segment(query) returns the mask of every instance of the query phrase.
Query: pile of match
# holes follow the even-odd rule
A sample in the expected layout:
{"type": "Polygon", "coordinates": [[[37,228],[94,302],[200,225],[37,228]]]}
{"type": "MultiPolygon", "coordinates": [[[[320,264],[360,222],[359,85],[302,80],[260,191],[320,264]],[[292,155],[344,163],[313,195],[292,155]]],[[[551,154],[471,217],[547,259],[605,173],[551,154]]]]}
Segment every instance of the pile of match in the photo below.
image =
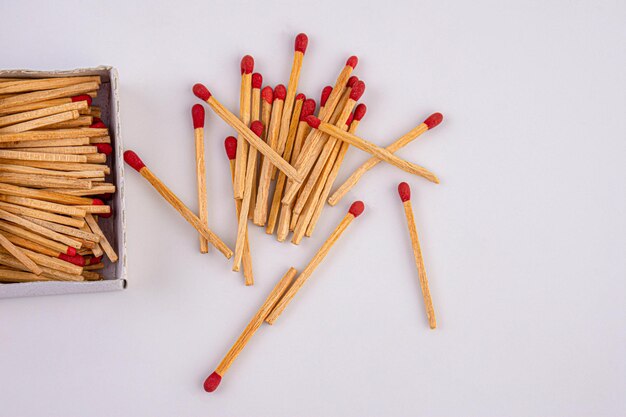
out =
{"type": "MultiPolygon", "coordinates": [[[[365,91],[365,83],[353,74],[358,62],[356,55],[349,57],[333,84],[322,88],[319,104],[298,90],[308,39],[305,34],[298,34],[295,40],[294,57],[287,85],[263,86],[263,75],[254,71],[255,61],[249,54],[241,60],[240,106],[238,116],[226,109],[204,85],[196,84],[193,88],[194,94],[207,103],[212,110],[234,129],[238,137],[227,137],[225,144],[227,153],[232,162],[233,176],[233,196],[236,202],[238,226],[233,265],[233,271],[239,271],[242,263],[246,284],[253,283],[253,276],[247,230],[249,223],[265,228],[266,233],[283,242],[292,234],[291,242],[297,245],[306,237],[312,236],[326,205],[335,206],[369,169],[382,161],[414,175],[435,183],[439,182],[435,174],[420,166],[397,157],[393,153],[439,123],[442,115],[436,113],[384,149],[357,136],[356,131],[367,110],[365,104],[359,102],[365,91]],[[350,176],[347,181],[334,190],[334,186],[345,157],[351,146],[369,154],[371,158],[350,176]]],[[[198,172],[200,219],[206,219],[206,197],[203,180],[204,172],[198,172]]],[[[193,111],[195,131],[201,131],[204,125],[204,109],[195,107],[193,111]]],[[[197,164],[201,170],[204,163],[202,142],[196,136],[197,164]]]]}
{"type": "Polygon", "coordinates": [[[100,272],[105,266],[104,255],[111,262],[116,262],[118,257],[98,223],[111,216],[111,207],[103,203],[116,191],[116,186],[107,179],[111,170],[107,160],[112,151],[108,129],[100,119],[101,109],[92,105],[92,99],[96,97],[101,84],[99,75],[50,78],[0,78],[0,283],[14,283],[40,281],[90,281],[103,279],[100,272]]]}
{"type": "MultiPolygon", "coordinates": [[[[235,212],[238,219],[235,250],[230,249],[210,228],[208,224],[204,152],[205,109],[198,103],[191,110],[195,136],[198,213],[193,212],[132,150],[124,151],[125,161],[142,175],[199,233],[199,248],[202,253],[209,252],[209,244],[233,262],[233,271],[242,269],[246,286],[254,283],[251,252],[255,249],[248,240],[248,224],[264,227],[268,235],[275,235],[278,241],[285,241],[291,233],[291,242],[295,244],[312,235],[326,205],[335,206],[376,165],[383,162],[414,176],[435,183],[439,182],[437,176],[424,167],[397,157],[394,153],[440,123],[443,115],[434,113],[384,148],[356,135],[356,131],[366,112],[366,106],[359,102],[365,91],[365,83],[352,74],[358,63],[357,56],[349,57],[333,84],[323,88],[318,104],[297,90],[308,41],[307,35],[299,34],[295,38],[294,58],[287,85],[263,86],[263,77],[254,71],[255,61],[250,55],[241,60],[240,106],[238,115],[228,109],[202,84],[195,84],[192,91],[233,129],[236,136],[226,137],[224,144],[229,161],[235,212]],[[335,188],[335,183],[346,155],[351,147],[368,155],[367,161],[349,175],[344,183],[335,188]]],[[[211,375],[205,380],[204,390],[213,392],[237,357],[263,323],[274,324],[293,300],[352,222],[365,211],[364,202],[356,200],[348,206],[345,215],[299,274],[294,266],[288,269],[211,375]]],[[[435,330],[437,323],[410,199],[411,195],[409,184],[403,181],[397,188],[403,206],[429,327],[435,330]]]]}

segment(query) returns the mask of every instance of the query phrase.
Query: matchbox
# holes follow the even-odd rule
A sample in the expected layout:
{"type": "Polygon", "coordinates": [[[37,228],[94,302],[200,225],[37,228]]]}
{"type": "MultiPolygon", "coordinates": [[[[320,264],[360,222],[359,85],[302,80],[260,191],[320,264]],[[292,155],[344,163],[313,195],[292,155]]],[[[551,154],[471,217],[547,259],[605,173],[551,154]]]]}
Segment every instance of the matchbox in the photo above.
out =
{"type": "Polygon", "coordinates": [[[126,288],[126,226],[124,196],[125,195],[123,149],[120,126],[118,75],[115,68],[108,66],[98,66],[100,67],[58,71],[12,70],[0,70],[0,78],[45,78],[98,75],[103,79],[96,96],[93,100],[93,104],[99,106],[101,110],[101,119],[109,129],[113,153],[107,159],[112,171],[106,176],[106,180],[116,185],[116,192],[111,196],[111,200],[105,203],[110,205],[114,214],[109,218],[100,220],[100,227],[113,248],[119,256],[119,260],[115,263],[105,260],[105,267],[101,272],[104,279],[97,281],[71,282],[67,281],[53,281],[14,283],[0,283],[0,298],[78,293],[101,292],[121,290],[126,288]]]}

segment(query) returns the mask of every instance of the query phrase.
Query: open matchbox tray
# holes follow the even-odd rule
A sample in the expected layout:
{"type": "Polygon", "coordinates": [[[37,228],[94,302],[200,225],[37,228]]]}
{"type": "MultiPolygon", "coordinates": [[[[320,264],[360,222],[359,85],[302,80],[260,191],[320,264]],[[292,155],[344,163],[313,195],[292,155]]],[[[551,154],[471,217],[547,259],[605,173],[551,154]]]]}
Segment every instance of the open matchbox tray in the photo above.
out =
{"type": "Polygon", "coordinates": [[[100,281],[69,282],[61,281],[55,281],[20,283],[0,283],[0,298],[99,292],[122,290],[126,287],[126,226],[124,198],[125,193],[124,178],[123,148],[120,130],[118,76],[114,67],[104,66],[100,67],[60,71],[8,70],[0,70],[0,78],[42,78],[99,75],[103,81],[92,104],[100,107],[102,114],[101,118],[109,128],[113,153],[107,161],[111,166],[111,174],[107,177],[107,181],[114,183],[116,187],[116,192],[108,203],[112,206],[113,214],[109,219],[101,219],[99,223],[105,235],[119,256],[118,262],[113,264],[105,258],[105,267],[101,272],[105,278],[100,281]]]}

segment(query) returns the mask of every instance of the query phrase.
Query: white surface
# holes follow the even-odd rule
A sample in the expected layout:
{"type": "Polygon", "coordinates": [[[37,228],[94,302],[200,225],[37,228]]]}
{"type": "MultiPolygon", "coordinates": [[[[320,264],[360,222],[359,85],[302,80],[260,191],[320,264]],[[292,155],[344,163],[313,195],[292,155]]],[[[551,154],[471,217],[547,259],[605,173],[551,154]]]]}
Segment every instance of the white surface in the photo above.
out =
{"type": "MultiPolygon", "coordinates": [[[[435,111],[444,112],[445,122],[400,153],[438,172],[443,182],[438,187],[388,167],[378,166],[339,207],[326,210],[315,236],[298,247],[277,243],[255,227],[251,235],[257,285],[248,289],[216,250],[206,257],[198,254],[196,234],[136,173],[127,170],[128,202],[129,286],[126,292],[7,300],[0,301],[0,415],[5,416],[489,416],[626,416],[625,208],[625,29],[626,5],[619,1],[487,2],[316,2],[296,6],[289,2],[64,2],[0,3],[1,67],[51,69],[110,64],[120,69],[124,141],[192,207],[196,207],[190,106],[196,102],[190,90],[193,83],[203,80],[230,109],[237,109],[239,61],[244,53],[254,54],[258,69],[272,85],[287,80],[295,34],[304,30],[310,38],[300,90],[317,98],[320,88],[332,81],[350,53],[361,58],[356,74],[369,84],[364,99],[370,109],[359,132],[384,146],[435,111]],[[366,213],[354,223],[274,327],[264,326],[233,366],[214,395],[202,392],[202,385],[277,280],[292,265],[302,268],[356,197],[366,201],[366,213]],[[428,331],[396,184],[403,179],[410,182],[439,324],[437,331],[428,331]]],[[[232,245],[235,226],[227,162],[221,145],[229,129],[210,112],[206,123],[211,226],[232,245]]],[[[366,158],[352,149],[340,179],[366,158]]]]}

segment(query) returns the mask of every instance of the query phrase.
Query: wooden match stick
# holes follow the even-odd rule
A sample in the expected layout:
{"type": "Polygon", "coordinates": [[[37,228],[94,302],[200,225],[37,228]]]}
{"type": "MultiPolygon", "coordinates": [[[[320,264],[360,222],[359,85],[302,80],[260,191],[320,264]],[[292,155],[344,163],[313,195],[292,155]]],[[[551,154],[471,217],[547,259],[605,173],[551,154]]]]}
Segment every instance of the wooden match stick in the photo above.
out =
{"type": "Polygon", "coordinates": [[[91,82],[101,83],[100,76],[81,76],[77,77],[64,77],[54,78],[32,79],[24,79],[2,83],[0,86],[0,94],[15,93],[22,93],[35,91],[48,90],[82,83],[91,82]]]}
{"type": "Polygon", "coordinates": [[[169,204],[186,220],[228,259],[232,257],[233,253],[220,238],[216,235],[205,225],[201,221],[164,183],[149,170],[135,152],[131,151],[125,151],[124,156],[125,162],[142,175],[169,204]]]}
{"type": "Polygon", "coordinates": [[[84,209],[69,205],[59,204],[47,201],[24,197],[9,195],[4,195],[0,193],[0,201],[38,210],[53,213],[84,218],[86,212],[84,209]]]}
{"type": "MultiPolygon", "coordinates": [[[[302,193],[298,197],[293,209],[294,213],[300,214],[306,203],[311,192],[316,185],[331,153],[337,144],[337,139],[333,137],[329,137],[326,141],[312,170],[302,189],[302,193]]],[[[365,84],[361,81],[357,81],[352,87],[348,87],[350,90],[349,97],[345,105],[339,115],[334,125],[342,131],[347,128],[345,124],[356,104],[363,94],[365,90],[365,84]]]]}
{"type": "MultiPolygon", "coordinates": [[[[288,181],[283,201],[284,204],[288,204],[295,198],[303,180],[307,175],[315,162],[324,143],[324,136],[320,131],[313,130],[307,138],[306,142],[297,159],[294,166],[297,171],[297,178],[303,179],[300,182],[288,181]]],[[[339,101],[343,92],[347,86],[347,82],[353,70],[356,66],[358,62],[357,56],[353,56],[348,59],[337,80],[326,102],[319,112],[320,119],[325,122],[329,121],[339,101]]]]}
{"type": "MultiPolygon", "coordinates": [[[[308,132],[310,128],[306,122],[305,118],[315,112],[316,104],[314,100],[310,99],[306,99],[303,103],[298,124],[292,152],[290,162],[294,162],[297,157],[301,147],[305,136],[308,132]]],[[[293,204],[282,204],[281,200],[280,212],[277,229],[277,240],[281,242],[285,240],[289,232],[293,204]]]]}
{"type": "Polygon", "coordinates": [[[106,165],[101,164],[71,163],[56,163],[44,161],[27,161],[21,160],[0,158],[0,164],[17,165],[28,167],[70,172],[75,171],[96,170],[101,171],[105,174],[110,174],[110,168],[106,165]]]}
{"type": "Polygon", "coordinates": [[[304,57],[308,43],[308,38],[306,34],[300,33],[295,37],[294,53],[294,57],[290,74],[289,80],[286,91],[286,96],[284,100],[284,105],[280,123],[280,130],[277,143],[277,152],[283,156],[290,131],[290,124],[297,90],[304,57]]]}
{"type": "MultiPolygon", "coordinates": [[[[243,265],[243,273],[246,287],[254,284],[254,279],[252,266],[252,262],[249,245],[247,227],[244,234],[244,240],[243,257],[242,261],[243,265]]],[[[238,144],[237,138],[230,136],[225,139],[224,146],[230,163],[231,179],[234,183],[235,165],[236,151],[238,144]]],[[[243,203],[246,198],[246,190],[244,187],[244,199],[240,200],[234,199],[237,219],[239,221],[243,203]]],[[[255,124],[255,130],[257,130],[256,123],[255,124]]],[[[235,264],[233,264],[233,269],[235,269],[235,264]]],[[[239,223],[238,225],[238,233],[239,231],[239,223]]]]}
{"type": "Polygon", "coordinates": [[[0,133],[0,143],[5,142],[31,141],[36,140],[60,139],[82,137],[98,137],[108,135],[108,129],[104,128],[93,128],[88,128],[59,129],[49,130],[39,130],[16,133],[0,133]]]}
{"type": "Polygon", "coordinates": [[[11,97],[0,99],[0,110],[31,103],[53,99],[73,96],[98,90],[99,86],[97,82],[87,82],[59,88],[16,95],[11,97]]]}
{"type": "Polygon", "coordinates": [[[43,127],[54,125],[60,122],[76,119],[80,116],[77,110],[72,110],[38,118],[0,128],[0,133],[19,133],[28,131],[43,127]]]}
{"type": "MultiPolygon", "coordinates": [[[[255,225],[264,226],[267,220],[269,195],[271,184],[271,179],[273,168],[271,162],[268,158],[264,158],[261,164],[257,190],[257,200],[255,206],[253,221],[255,225]]],[[[281,84],[274,88],[274,101],[272,107],[272,113],[271,120],[266,137],[267,143],[272,149],[277,150],[277,144],[286,93],[286,88],[281,84]]]]}
{"type": "MultiPolygon", "coordinates": [[[[354,187],[365,173],[382,161],[376,157],[371,157],[351,174],[348,178],[332,195],[328,201],[329,205],[333,206],[337,204],[345,195],[349,191],[354,187]]],[[[434,128],[441,123],[443,117],[441,113],[435,113],[430,116],[422,123],[398,139],[386,148],[388,151],[394,153],[414,140],[423,133],[434,128]]]]}
{"type": "Polygon", "coordinates": [[[7,239],[3,233],[0,233],[0,245],[8,252],[24,265],[29,270],[33,273],[40,276],[43,272],[40,267],[28,257],[24,253],[21,249],[17,247],[11,242],[7,239]]]}
{"type": "Polygon", "coordinates": [[[297,272],[294,268],[290,268],[287,273],[283,276],[272,290],[262,305],[243,331],[237,340],[227,353],[213,373],[204,381],[204,389],[208,392],[212,392],[216,390],[220,383],[221,379],[261,325],[268,314],[288,288],[297,272]]]}
{"type": "Polygon", "coordinates": [[[114,263],[118,261],[118,256],[111,245],[96,221],[92,214],[88,213],[85,218],[88,225],[92,232],[100,237],[99,242],[98,242],[109,259],[110,261],[114,263]]]}
{"type": "Polygon", "coordinates": [[[435,313],[430,293],[429,286],[420,245],[410,198],[411,194],[410,187],[406,182],[401,182],[398,187],[398,191],[403,204],[405,213],[414,256],[419,278],[420,286],[422,291],[427,318],[431,329],[436,329],[436,322],[435,313]]]}
{"type": "MultiPolygon", "coordinates": [[[[252,188],[252,183],[254,176],[254,169],[256,162],[257,152],[249,155],[250,157],[247,161],[246,174],[244,186],[244,193],[238,213],[238,222],[236,243],[235,252],[233,263],[233,271],[239,271],[240,265],[245,252],[249,253],[248,234],[248,211],[250,207],[250,203],[252,188]]],[[[260,121],[254,121],[251,125],[251,129],[259,138],[262,136],[264,127],[260,121]]]]}
{"type": "MultiPolygon", "coordinates": [[[[251,122],[256,121],[261,121],[262,117],[261,111],[265,109],[265,100],[263,102],[261,90],[263,79],[261,74],[257,73],[252,73],[252,93],[251,116],[251,122]]],[[[249,220],[253,220],[253,214],[257,191],[257,183],[256,181],[258,165],[258,151],[252,146],[248,146],[248,160],[250,159],[253,153],[256,155],[255,162],[252,173],[253,176],[250,203],[248,210],[248,216],[249,220]]],[[[246,170],[246,178],[248,174],[246,170]]],[[[273,97],[273,92],[271,94],[273,97]]]]}
{"type": "MultiPolygon", "coordinates": [[[[286,181],[286,176],[281,172],[278,176],[275,187],[266,227],[266,234],[273,234],[277,223],[280,209],[284,186],[286,181]]],[[[298,127],[301,111],[305,98],[304,94],[299,94],[296,98],[295,105],[291,117],[289,130],[283,152],[283,156],[287,161],[291,161],[291,157],[296,134],[298,127]]]]}
{"type": "Polygon", "coordinates": [[[78,197],[59,193],[16,186],[0,183],[0,194],[4,194],[9,196],[13,196],[31,198],[67,205],[89,205],[94,204],[94,199],[82,197],[78,197]]]}
{"type": "MultiPolygon", "coordinates": [[[[240,120],[244,125],[249,126],[250,122],[251,112],[252,73],[254,68],[254,60],[249,54],[242,58],[240,66],[241,68],[240,107],[240,120]]],[[[235,165],[235,177],[233,189],[235,198],[239,200],[243,198],[247,161],[248,151],[248,143],[244,140],[238,140],[237,155],[235,165]]]]}
{"type": "MultiPolygon", "coordinates": [[[[192,117],[194,129],[195,143],[196,165],[198,204],[198,214],[201,221],[208,227],[208,211],[207,202],[206,179],[204,152],[204,131],[205,115],[204,106],[197,104],[192,107],[192,117]]],[[[208,253],[208,242],[200,233],[199,237],[200,245],[200,253],[208,253]]]]}
{"type": "Polygon", "coordinates": [[[238,132],[250,145],[254,147],[267,158],[269,159],[271,163],[283,172],[297,183],[302,183],[303,177],[297,173],[296,169],[287,162],[273,149],[254,134],[249,128],[212,96],[208,89],[200,83],[193,86],[193,91],[196,96],[207,103],[215,112],[221,118],[238,132]]]}
{"type": "Polygon", "coordinates": [[[0,200],[0,208],[11,213],[30,217],[48,221],[73,227],[82,227],[85,223],[83,219],[61,216],[45,211],[25,207],[15,204],[8,203],[0,200]]]}
{"type": "Polygon", "coordinates": [[[4,231],[29,240],[40,244],[54,250],[73,256],[77,254],[77,252],[75,248],[58,242],[43,236],[25,229],[12,223],[0,220],[0,230],[4,231]]]}
{"type": "Polygon", "coordinates": [[[0,117],[0,127],[8,126],[27,121],[41,118],[47,116],[70,111],[81,111],[87,109],[88,105],[86,101],[82,100],[77,102],[72,102],[55,106],[51,106],[46,108],[8,115],[0,117]]]}
{"type": "Polygon", "coordinates": [[[7,173],[0,172],[0,182],[22,186],[27,186],[33,188],[57,188],[80,189],[91,189],[93,185],[90,180],[82,179],[60,177],[35,174],[7,173]]]}
{"type": "Polygon", "coordinates": [[[364,209],[364,205],[362,201],[356,201],[350,207],[349,211],[329,237],[317,252],[302,272],[296,279],[269,314],[265,320],[268,324],[273,324],[291,301],[303,285],[310,277],[313,272],[319,265],[342,234],[351,222],[362,213],[364,209]]]}
{"type": "MultiPolygon", "coordinates": [[[[290,203],[286,203],[286,199],[284,196],[282,204],[290,207],[290,223],[289,230],[294,231],[299,219],[299,214],[291,212],[295,203],[294,199],[290,199],[290,203]]],[[[320,107],[319,112],[320,114],[325,111],[325,106],[328,99],[333,90],[333,86],[325,86],[322,90],[320,100],[320,107]]],[[[306,136],[307,138],[313,129],[307,125],[308,132],[306,136]]],[[[302,193],[302,188],[298,186],[297,197],[302,193]]],[[[289,186],[289,183],[286,185],[289,186]]],[[[306,117],[305,120],[306,123],[306,117]]]]}
{"type": "Polygon", "coordinates": [[[85,266],[85,259],[80,255],[71,256],[66,254],[31,241],[29,240],[7,232],[3,232],[4,236],[12,243],[17,246],[45,255],[57,258],[81,267],[85,266]]]}
{"type": "MultiPolygon", "coordinates": [[[[341,147],[340,148],[331,170],[327,177],[323,180],[324,184],[321,194],[316,203],[312,217],[306,229],[305,236],[311,237],[325,205],[342,163],[345,156],[349,148],[349,144],[344,142],[336,145],[341,147]]],[[[347,124],[349,124],[349,132],[354,134],[360,122],[364,116],[367,110],[366,106],[361,103],[356,107],[354,112],[351,116],[352,120],[348,120],[347,124]]]]}
{"type": "Polygon", "coordinates": [[[314,116],[308,116],[307,121],[312,128],[317,129],[352,145],[376,157],[409,173],[420,176],[430,181],[438,184],[439,180],[435,175],[426,169],[420,166],[404,160],[396,156],[387,150],[379,147],[359,137],[344,131],[340,128],[324,122],[314,116]]]}
{"type": "Polygon", "coordinates": [[[89,145],[92,143],[88,137],[78,137],[80,138],[61,139],[49,140],[33,141],[11,142],[0,143],[0,148],[4,149],[9,148],[34,148],[53,147],[57,147],[78,146],[89,145]]]}
{"type": "Polygon", "coordinates": [[[0,115],[8,115],[26,112],[29,111],[47,108],[60,105],[77,102],[84,101],[87,103],[87,106],[91,106],[92,102],[92,98],[86,94],[76,96],[49,100],[36,102],[18,106],[11,107],[6,109],[0,110],[0,115]]]}
{"type": "MultiPolygon", "coordinates": [[[[40,280],[46,280],[40,278],[45,278],[54,280],[69,281],[82,281],[83,277],[78,274],[74,274],[62,271],[57,270],[47,267],[40,265],[40,267],[43,271],[41,275],[39,276],[32,274],[33,278],[37,277],[37,279],[32,279],[33,281],[40,280]]],[[[25,267],[11,255],[0,253],[0,264],[8,266],[15,269],[23,271],[28,269],[25,267]]]]}

